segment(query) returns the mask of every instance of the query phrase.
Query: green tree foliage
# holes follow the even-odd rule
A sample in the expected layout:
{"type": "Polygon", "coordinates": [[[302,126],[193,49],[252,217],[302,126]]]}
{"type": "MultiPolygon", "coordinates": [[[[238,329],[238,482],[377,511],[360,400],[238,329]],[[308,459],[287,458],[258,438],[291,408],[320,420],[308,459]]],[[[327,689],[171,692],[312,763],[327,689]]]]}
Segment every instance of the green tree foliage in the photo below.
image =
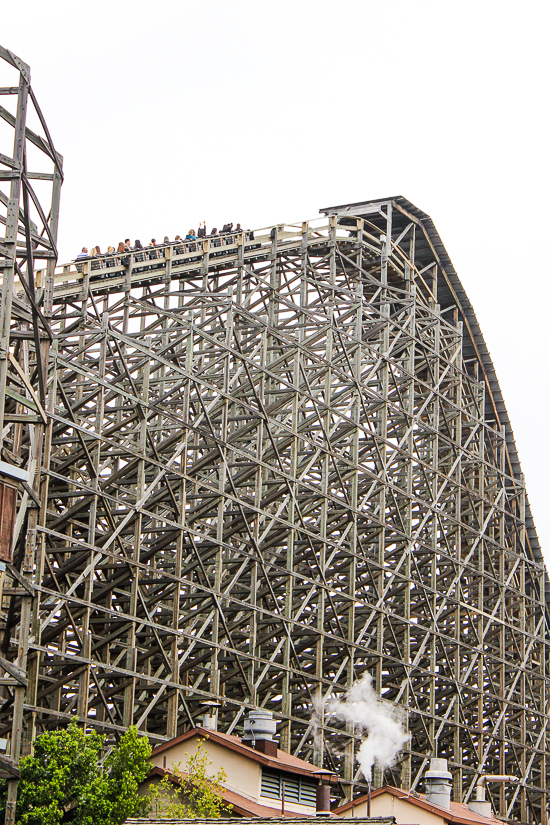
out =
{"type": "MultiPolygon", "coordinates": [[[[145,737],[139,737],[135,728],[131,728],[101,766],[99,760],[105,737],[94,732],[86,733],[73,721],[67,729],[42,734],[36,739],[33,754],[20,760],[21,779],[19,783],[16,822],[21,825],[58,825],[62,820],[77,825],[120,825],[130,815],[140,816],[148,812],[149,800],[138,794],[138,785],[149,774],[151,747],[145,737]]],[[[1,801],[0,811],[5,809],[6,787],[5,779],[0,787],[1,801]]]]}
{"type": "Polygon", "coordinates": [[[111,818],[106,825],[117,825],[130,816],[145,816],[149,808],[149,800],[138,792],[139,785],[147,776],[151,768],[150,759],[152,749],[146,737],[138,735],[137,728],[131,727],[123,736],[117,748],[112,751],[106,762],[107,775],[110,784],[109,799],[111,803],[111,818]]]}
{"type": "Polygon", "coordinates": [[[209,759],[204,739],[199,739],[196,754],[188,754],[184,763],[179,763],[174,769],[172,774],[166,774],[160,782],[151,786],[150,795],[152,806],[157,816],[168,818],[193,818],[218,819],[222,813],[229,814],[233,806],[224,803],[222,783],[228,778],[223,767],[215,775],[208,775],[208,768],[212,763],[209,759]]]}

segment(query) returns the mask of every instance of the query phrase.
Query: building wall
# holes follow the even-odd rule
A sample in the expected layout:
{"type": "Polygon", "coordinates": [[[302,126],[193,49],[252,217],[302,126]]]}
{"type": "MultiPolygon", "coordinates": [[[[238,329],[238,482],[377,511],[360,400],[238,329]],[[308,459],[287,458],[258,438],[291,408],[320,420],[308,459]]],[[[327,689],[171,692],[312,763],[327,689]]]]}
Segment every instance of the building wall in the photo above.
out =
{"type": "MultiPolygon", "coordinates": [[[[403,799],[399,799],[391,794],[384,793],[371,798],[371,817],[382,817],[395,816],[397,825],[404,823],[418,823],[418,825],[445,825],[446,821],[443,817],[420,808],[403,799]]],[[[338,815],[342,818],[358,818],[367,816],[367,805],[366,801],[338,815]]]]}
{"type": "MultiPolygon", "coordinates": [[[[228,778],[224,783],[225,786],[255,801],[259,800],[261,776],[261,766],[252,760],[247,758],[216,743],[207,740],[205,744],[209,759],[212,764],[208,767],[208,774],[215,774],[223,768],[228,778]]],[[[193,737],[185,741],[177,744],[152,759],[152,763],[162,768],[175,769],[180,762],[183,769],[187,756],[196,754],[199,737],[193,737]]]]}
{"type": "MultiPolygon", "coordinates": [[[[209,759],[212,763],[208,768],[208,774],[215,774],[223,767],[228,779],[223,783],[225,787],[240,794],[245,797],[272,809],[279,814],[281,810],[281,801],[260,796],[261,784],[261,765],[248,757],[237,753],[215,742],[207,740],[205,744],[209,759]]],[[[193,737],[151,758],[153,764],[161,768],[174,769],[181,763],[182,770],[188,755],[196,754],[199,737],[193,737]]],[[[298,815],[305,816],[315,814],[315,808],[285,801],[285,811],[292,811],[298,815]]]]}

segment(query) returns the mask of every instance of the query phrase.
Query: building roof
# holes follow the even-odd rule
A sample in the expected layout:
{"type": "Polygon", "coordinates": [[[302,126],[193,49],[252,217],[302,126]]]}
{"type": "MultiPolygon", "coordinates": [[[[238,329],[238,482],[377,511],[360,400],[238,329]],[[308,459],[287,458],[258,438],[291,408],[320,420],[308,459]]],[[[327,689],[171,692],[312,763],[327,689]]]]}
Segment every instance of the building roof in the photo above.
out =
{"type": "MultiPolygon", "coordinates": [[[[232,806],[232,813],[243,817],[250,817],[271,818],[276,811],[273,807],[265,806],[221,785],[220,786],[224,801],[232,806]]],[[[169,769],[154,766],[148,775],[148,779],[154,776],[158,776],[163,777],[168,775],[173,782],[179,784],[177,775],[169,769]]],[[[284,814],[284,819],[295,818],[296,814],[291,812],[284,814]]],[[[283,815],[278,815],[278,818],[282,819],[283,815]]]]}
{"type": "MultiPolygon", "coordinates": [[[[217,731],[209,730],[201,727],[197,727],[177,737],[154,748],[152,752],[152,758],[170,749],[176,745],[186,741],[198,735],[215,743],[226,747],[267,767],[295,774],[312,777],[320,772],[320,768],[281,750],[277,749],[277,756],[268,756],[243,743],[239,737],[217,731]]],[[[337,782],[339,778],[333,774],[329,776],[331,782],[337,782]]],[[[328,778],[330,772],[322,771],[328,778]]]]}
{"type": "MultiPolygon", "coordinates": [[[[154,820],[139,818],[130,818],[126,820],[125,825],[211,825],[212,820],[202,819],[164,819],[154,820]]],[[[394,825],[395,821],[395,817],[385,817],[359,818],[354,819],[355,825],[394,825]]],[[[279,816],[265,817],[272,823],[284,823],[284,825],[310,825],[312,818],[300,817],[292,817],[283,819],[279,816]]],[[[239,825],[258,825],[258,820],[254,818],[246,818],[239,821],[239,825]]],[[[223,818],[216,820],[217,825],[235,825],[235,819],[223,818]]]]}
{"type": "MultiPolygon", "coordinates": [[[[440,816],[447,821],[459,825],[494,825],[498,820],[493,816],[489,818],[478,814],[468,809],[467,804],[452,802],[450,810],[438,805],[427,802],[425,795],[388,786],[384,786],[372,791],[371,798],[387,793],[400,799],[405,800],[415,806],[440,816]]],[[[339,815],[367,801],[369,795],[365,794],[335,809],[332,813],[339,815]]]]}

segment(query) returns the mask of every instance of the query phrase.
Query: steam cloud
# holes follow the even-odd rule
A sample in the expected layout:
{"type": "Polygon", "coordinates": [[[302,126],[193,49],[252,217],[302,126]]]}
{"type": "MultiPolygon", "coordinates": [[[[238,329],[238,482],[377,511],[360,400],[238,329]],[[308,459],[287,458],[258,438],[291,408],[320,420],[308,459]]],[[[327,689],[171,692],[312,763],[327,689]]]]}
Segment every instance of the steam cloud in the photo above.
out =
{"type": "Polygon", "coordinates": [[[357,760],[368,783],[372,780],[372,768],[376,762],[381,769],[392,767],[401,749],[408,739],[408,734],[405,729],[405,710],[379,697],[372,688],[372,676],[366,672],[360,680],[356,682],[342,699],[333,699],[328,701],[325,706],[327,714],[353,723],[363,731],[368,732],[361,744],[357,756],[357,760]]]}

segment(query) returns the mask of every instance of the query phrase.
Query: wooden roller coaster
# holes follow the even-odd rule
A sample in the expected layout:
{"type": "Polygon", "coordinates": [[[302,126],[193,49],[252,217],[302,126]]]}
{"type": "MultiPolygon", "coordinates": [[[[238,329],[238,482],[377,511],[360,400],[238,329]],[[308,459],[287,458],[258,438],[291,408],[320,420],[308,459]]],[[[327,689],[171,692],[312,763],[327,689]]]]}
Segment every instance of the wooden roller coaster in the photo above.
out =
{"type": "Polygon", "coordinates": [[[0,475],[6,494],[0,637],[0,736],[9,739],[0,767],[11,779],[7,822],[13,822],[18,761],[38,732],[75,719],[115,737],[131,724],[158,743],[198,723],[206,702],[217,704],[218,729],[237,733],[247,708],[268,708],[280,719],[280,747],[339,772],[344,798],[363,787],[354,757],[361,738],[352,726],[324,715],[323,704],[368,671],[382,697],[407,707],[410,741],[394,769],[374,781],[415,789],[430,755],[447,758],[454,778],[454,799],[468,801],[480,774],[516,774],[520,784],[500,787],[493,801],[503,820],[546,823],[548,702],[550,698],[548,580],[530,513],[512,432],[489,354],[467,297],[429,216],[401,197],[328,208],[314,221],[167,245],[150,255],[147,251],[57,267],[55,246],[62,163],[44,124],[42,137],[25,127],[25,102],[33,99],[26,65],[4,50],[0,54],[20,78],[9,88],[18,111],[0,115],[15,131],[15,154],[1,157],[6,233],[0,247],[3,276],[0,352],[0,423],[3,440],[0,475]],[[29,142],[53,167],[38,178],[52,190],[48,210],[41,207],[25,160],[29,142]]]}

